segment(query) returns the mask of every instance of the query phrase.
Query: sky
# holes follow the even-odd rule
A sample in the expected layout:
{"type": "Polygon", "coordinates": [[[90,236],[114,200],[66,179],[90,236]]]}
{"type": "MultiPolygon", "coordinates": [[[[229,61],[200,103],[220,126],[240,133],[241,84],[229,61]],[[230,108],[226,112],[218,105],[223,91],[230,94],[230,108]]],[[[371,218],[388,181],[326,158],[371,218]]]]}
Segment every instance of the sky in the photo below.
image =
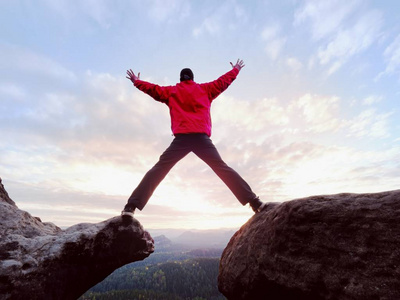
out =
{"type": "MultiPolygon", "coordinates": [[[[6,189],[19,208],[61,227],[67,227],[77,223],[94,223],[119,215],[132,191],[172,141],[168,108],[139,91],[125,78],[127,68],[141,73],[141,79],[161,85],[172,85],[178,82],[180,69],[187,67],[193,69],[195,82],[209,82],[230,70],[238,58],[243,59],[245,66],[230,87],[212,103],[213,132],[211,137],[225,162],[239,173],[264,202],[281,202],[309,196],[343,193],[370,193],[398,189],[400,173],[400,2],[396,0],[313,0],[254,1],[224,0],[151,0],[147,1],[109,0],[0,0],[0,176],[6,189]]],[[[194,228],[198,229],[239,228],[254,214],[248,206],[243,207],[215,174],[192,153],[175,166],[156,190],[145,208],[135,213],[144,228],[194,228]]]]}

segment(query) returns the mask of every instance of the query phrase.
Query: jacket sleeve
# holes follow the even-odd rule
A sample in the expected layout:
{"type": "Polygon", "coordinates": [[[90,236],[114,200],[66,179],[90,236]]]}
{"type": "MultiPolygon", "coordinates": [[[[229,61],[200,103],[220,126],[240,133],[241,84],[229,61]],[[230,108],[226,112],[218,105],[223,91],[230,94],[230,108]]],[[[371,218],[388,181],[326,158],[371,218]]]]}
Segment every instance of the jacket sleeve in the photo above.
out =
{"type": "Polygon", "coordinates": [[[136,80],[134,84],[134,86],[143,92],[147,94],[157,101],[164,103],[167,103],[170,95],[171,89],[171,87],[167,86],[163,87],[155,84],[140,80],[136,80]]]}
{"type": "Polygon", "coordinates": [[[217,79],[211,82],[201,84],[202,88],[206,91],[211,102],[213,100],[224,91],[228,88],[231,83],[235,80],[239,72],[239,70],[235,68],[233,68],[233,69],[221,76],[217,79]]]}

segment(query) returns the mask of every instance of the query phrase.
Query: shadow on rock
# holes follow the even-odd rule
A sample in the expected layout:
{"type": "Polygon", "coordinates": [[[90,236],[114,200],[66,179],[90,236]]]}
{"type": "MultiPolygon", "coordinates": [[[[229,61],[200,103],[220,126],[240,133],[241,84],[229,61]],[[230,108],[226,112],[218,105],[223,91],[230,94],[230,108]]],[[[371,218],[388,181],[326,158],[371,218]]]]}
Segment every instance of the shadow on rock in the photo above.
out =
{"type": "Polygon", "coordinates": [[[76,299],[91,287],[104,279],[116,269],[126,264],[147,258],[154,250],[154,241],[148,232],[144,230],[140,223],[134,218],[123,218],[118,216],[96,224],[78,224],[63,230],[51,223],[43,223],[39,218],[33,217],[27,212],[19,210],[15,203],[11,200],[0,181],[0,247],[0,291],[1,299],[76,299]]]}

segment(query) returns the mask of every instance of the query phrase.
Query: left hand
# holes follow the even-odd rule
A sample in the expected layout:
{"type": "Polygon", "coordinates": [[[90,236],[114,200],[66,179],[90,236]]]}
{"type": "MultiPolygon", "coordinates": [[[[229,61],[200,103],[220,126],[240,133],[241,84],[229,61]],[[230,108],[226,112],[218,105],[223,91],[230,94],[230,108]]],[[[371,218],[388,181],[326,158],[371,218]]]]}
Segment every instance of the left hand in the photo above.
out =
{"type": "Polygon", "coordinates": [[[136,80],[139,80],[140,76],[140,72],[139,72],[137,77],[131,69],[127,70],[127,72],[128,76],[125,77],[133,82],[131,83],[135,83],[136,80]]]}

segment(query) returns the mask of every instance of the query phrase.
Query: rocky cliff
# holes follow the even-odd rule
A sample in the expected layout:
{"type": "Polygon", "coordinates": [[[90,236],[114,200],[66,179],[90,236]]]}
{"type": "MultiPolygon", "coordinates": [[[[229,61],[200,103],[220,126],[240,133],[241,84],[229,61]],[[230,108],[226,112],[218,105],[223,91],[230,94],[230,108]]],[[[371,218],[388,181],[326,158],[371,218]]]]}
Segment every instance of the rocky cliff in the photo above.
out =
{"type": "Polygon", "coordinates": [[[400,190],[371,194],[342,194],[327,196],[317,196],[285,202],[281,204],[270,204],[267,209],[255,215],[232,237],[221,258],[218,282],[220,291],[229,299],[297,299],[333,299],[337,300],[346,299],[385,299],[389,300],[400,299],[400,190]]]}
{"type": "Polygon", "coordinates": [[[38,218],[32,217],[29,213],[19,210],[6,192],[0,178],[0,299],[76,299],[92,286],[101,281],[116,269],[128,263],[144,259],[154,251],[154,241],[137,220],[115,217],[97,224],[79,224],[63,230],[51,223],[44,223],[38,218]]]}

